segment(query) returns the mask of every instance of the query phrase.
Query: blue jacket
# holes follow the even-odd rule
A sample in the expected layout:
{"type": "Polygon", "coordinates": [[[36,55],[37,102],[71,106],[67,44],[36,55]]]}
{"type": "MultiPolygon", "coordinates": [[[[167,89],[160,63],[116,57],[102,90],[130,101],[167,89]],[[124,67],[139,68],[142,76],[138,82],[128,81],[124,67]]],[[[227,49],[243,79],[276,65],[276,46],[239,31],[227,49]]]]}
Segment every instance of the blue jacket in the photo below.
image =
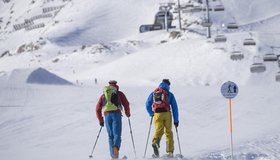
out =
{"type": "MultiPolygon", "coordinates": [[[[179,122],[178,118],[179,120],[178,108],[176,100],[174,94],[169,91],[170,90],[170,89],[169,85],[165,83],[161,83],[159,86],[159,88],[163,88],[168,90],[169,92],[168,98],[168,102],[170,106],[171,105],[172,112],[174,123],[175,123],[179,122]]],[[[149,115],[152,116],[154,115],[153,108],[152,109],[153,101],[153,91],[149,96],[146,102],[146,109],[149,115]]]]}

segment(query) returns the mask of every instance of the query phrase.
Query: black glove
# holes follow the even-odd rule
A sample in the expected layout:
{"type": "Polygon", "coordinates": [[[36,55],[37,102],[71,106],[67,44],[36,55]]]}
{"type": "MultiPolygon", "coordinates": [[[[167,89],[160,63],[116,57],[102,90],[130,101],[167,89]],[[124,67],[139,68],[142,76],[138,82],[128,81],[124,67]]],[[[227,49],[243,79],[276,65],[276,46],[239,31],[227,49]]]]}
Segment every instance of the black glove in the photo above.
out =
{"type": "Polygon", "coordinates": [[[179,122],[174,122],[175,127],[177,128],[179,126],[179,122]]]}
{"type": "Polygon", "coordinates": [[[100,122],[100,126],[103,127],[104,127],[104,122],[100,122]]]}
{"type": "Polygon", "coordinates": [[[125,113],[128,118],[132,115],[128,112],[125,113]]]}

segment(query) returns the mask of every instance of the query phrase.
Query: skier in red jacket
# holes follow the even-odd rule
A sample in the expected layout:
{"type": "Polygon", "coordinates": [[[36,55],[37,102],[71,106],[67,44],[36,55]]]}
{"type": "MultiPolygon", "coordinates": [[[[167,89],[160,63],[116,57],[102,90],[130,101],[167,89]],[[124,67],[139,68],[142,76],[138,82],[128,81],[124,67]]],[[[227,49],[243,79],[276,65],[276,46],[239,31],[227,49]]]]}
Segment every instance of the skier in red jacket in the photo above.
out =
{"type": "Polygon", "coordinates": [[[121,121],[122,115],[122,106],[124,107],[125,115],[130,118],[130,110],[129,103],[124,93],[120,91],[119,90],[119,85],[118,87],[117,82],[118,81],[112,80],[110,81],[109,82],[109,86],[105,87],[111,89],[116,93],[111,93],[110,98],[110,105],[107,104],[108,100],[106,99],[107,95],[103,94],[102,95],[99,100],[96,106],[96,114],[99,121],[100,126],[104,127],[104,119],[102,113],[102,109],[104,109],[105,123],[105,125],[107,129],[109,140],[109,148],[111,157],[117,159],[119,156],[119,152],[121,145],[122,119],[121,121]]]}

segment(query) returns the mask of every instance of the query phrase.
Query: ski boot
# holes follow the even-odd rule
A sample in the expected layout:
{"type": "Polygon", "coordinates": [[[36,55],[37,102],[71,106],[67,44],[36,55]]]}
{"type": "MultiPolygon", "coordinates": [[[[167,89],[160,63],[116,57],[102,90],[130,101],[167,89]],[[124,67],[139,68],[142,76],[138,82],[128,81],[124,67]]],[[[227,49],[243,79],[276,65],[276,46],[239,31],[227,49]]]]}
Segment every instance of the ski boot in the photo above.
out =
{"type": "Polygon", "coordinates": [[[159,146],[156,142],[155,144],[152,144],[153,149],[154,151],[153,158],[158,158],[159,156],[159,146]]]}
{"type": "Polygon", "coordinates": [[[114,153],[113,159],[118,159],[119,157],[119,151],[118,147],[114,146],[113,149],[113,155],[114,153]]]}
{"type": "Polygon", "coordinates": [[[168,152],[166,156],[168,158],[173,158],[174,157],[172,152],[168,152]]]}

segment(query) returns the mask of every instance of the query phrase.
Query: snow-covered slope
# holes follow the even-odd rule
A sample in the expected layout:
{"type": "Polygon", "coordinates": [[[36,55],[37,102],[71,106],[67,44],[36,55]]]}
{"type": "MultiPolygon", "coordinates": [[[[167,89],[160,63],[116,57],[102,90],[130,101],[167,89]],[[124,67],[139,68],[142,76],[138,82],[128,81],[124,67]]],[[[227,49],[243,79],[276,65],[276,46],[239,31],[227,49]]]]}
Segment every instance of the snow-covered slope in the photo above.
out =
{"type": "MultiPolygon", "coordinates": [[[[259,56],[258,62],[262,60],[263,56],[271,51],[280,56],[279,20],[280,0],[261,0],[255,1],[233,0],[210,1],[211,7],[224,4],[225,12],[210,12],[213,23],[211,39],[205,39],[206,29],[197,24],[205,17],[205,13],[192,13],[182,14],[184,31],[179,31],[177,19],[172,23],[178,27],[167,31],[157,31],[140,34],[138,30],[141,24],[152,24],[160,3],[167,1],[129,0],[82,0],[36,0],[28,1],[12,0],[8,3],[0,2],[0,90],[0,157],[9,160],[87,159],[99,129],[97,118],[95,118],[94,107],[102,91],[102,86],[106,85],[109,79],[116,79],[130,101],[132,113],[131,119],[138,159],[142,157],[148,132],[149,118],[144,107],[147,96],[158,84],[162,78],[169,78],[172,84],[170,89],[175,95],[179,104],[180,118],[179,132],[183,154],[190,159],[207,159],[222,160],[229,159],[228,102],[220,95],[220,87],[223,82],[230,80],[239,84],[239,94],[233,101],[234,149],[235,159],[247,160],[251,159],[266,160],[276,160],[280,158],[279,117],[279,83],[274,80],[279,68],[278,62],[265,62],[266,71],[258,74],[250,72],[250,65],[256,61],[255,56],[259,56]],[[76,86],[63,86],[33,85],[25,83],[30,70],[22,68],[32,69],[40,67],[78,85],[76,86]],[[23,29],[17,30],[14,25],[27,25],[31,18],[35,24],[45,24],[42,28],[27,30],[23,29]],[[244,58],[236,62],[231,59],[232,51],[241,51],[244,58]],[[227,43],[214,43],[214,37],[218,34],[227,36],[227,43]],[[227,30],[224,26],[230,22],[235,22],[240,25],[239,30],[227,30]],[[257,46],[243,46],[244,38],[255,38],[257,46]],[[93,86],[95,77],[99,84],[93,86]],[[17,72],[15,77],[13,71],[17,72]]],[[[134,159],[134,155],[127,120],[124,116],[121,155],[127,155],[130,159],[134,159]]],[[[94,159],[108,159],[107,135],[104,128],[94,154],[94,159]]],[[[200,5],[197,1],[181,0],[182,5],[192,3],[200,5]]],[[[152,155],[150,140],[147,155],[152,155]]],[[[179,152],[175,136],[175,153],[179,152]]],[[[162,140],[161,154],[166,149],[162,140]]]]}
{"type": "MultiPolygon", "coordinates": [[[[98,132],[99,128],[98,122],[94,112],[94,106],[102,91],[102,84],[94,87],[73,87],[29,85],[13,86],[6,85],[1,88],[0,96],[1,94],[0,145],[0,155],[10,160],[26,159],[41,159],[45,160],[54,159],[87,159],[90,153],[98,132]]],[[[170,89],[175,95],[178,102],[180,114],[180,125],[178,129],[181,142],[182,152],[186,157],[194,159],[226,159],[230,154],[229,146],[230,142],[228,114],[228,101],[219,94],[220,86],[206,87],[173,87],[173,84],[170,89]]],[[[279,85],[274,85],[270,87],[239,86],[240,93],[233,101],[233,129],[234,155],[241,159],[248,160],[250,156],[252,159],[278,160],[279,156],[279,120],[278,115],[279,111],[277,95],[279,95],[279,85]]],[[[124,83],[120,83],[120,89],[126,93],[131,105],[131,120],[138,158],[143,157],[150,119],[144,108],[145,100],[155,86],[145,87],[125,87],[124,83]]],[[[123,131],[121,155],[127,155],[130,159],[134,159],[134,154],[132,146],[127,118],[123,116],[123,131]]],[[[93,154],[94,159],[108,159],[107,133],[104,128],[101,134],[96,148],[93,154]]],[[[152,153],[151,143],[149,139],[147,154],[148,158],[152,153]]],[[[165,148],[164,137],[161,144],[161,153],[164,154],[165,148]]],[[[179,153],[177,141],[175,136],[175,153],[179,153]]],[[[154,130],[152,126],[152,130],[151,137],[154,130]]]]}
{"type": "MultiPolygon", "coordinates": [[[[272,5],[280,2],[271,0],[270,4],[262,1],[256,2],[215,1],[209,4],[213,7],[224,3],[225,12],[214,12],[210,13],[213,23],[213,37],[224,32],[228,39],[227,44],[217,44],[211,43],[203,37],[187,32],[182,33],[181,38],[173,40],[168,33],[160,31],[138,35],[138,27],[142,24],[151,24],[161,1],[98,1],[92,2],[71,0],[73,1],[36,1],[32,3],[18,3],[14,1],[7,3],[2,2],[3,18],[3,24],[10,22],[6,29],[2,28],[2,36],[1,51],[0,66],[2,70],[8,72],[17,68],[38,67],[42,66],[57,73],[74,82],[90,80],[94,77],[105,79],[112,77],[128,79],[123,73],[140,73],[128,80],[134,83],[138,80],[148,83],[158,80],[167,75],[180,84],[195,85],[216,84],[227,79],[237,79],[237,82],[244,84],[250,79],[249,69],[255,55],[262,56],[271,51],[271,46],[277,47],[279,40],[277,23],[280,18],[277,10],[279,5],[272,5]],[[62,8],[49,12],[54,15],[50,18],[35,19],[35,23],[44,22],[46,27],[27,31],[21,30],[15,31],[12,26],[34,16],[41,14],[43,9],[60,6],[62,8]],[[243,51],[244,59],[239,62],[233,62],[229,58],[233,49],[243,51]],[[242,26],[235,32],[228,32],[220,26],[234,21],[242,26]],[[251,37],[255,38],[258,46],[249,48],[243,46],[243,39],[251,37]],[[159,72],[155,71],[163,65],[168,68],[159,72]],[[112,70],[117,64],[120,68],[118,73],[112,70]],[[148,73],[142,72],[144,66],[151,69],[145,69],[148,73]],[[246,5],[251,10],[244,10],[246,5]],[[18,64],[13,66],[7,65],[12,63],[18,64]],[[219,47],[223,51],[214,49],[219,47]],[[272,8],[266,12],[266,8],[272,8]],[[147,60],[148,56],[154,55],[147,60]],[[10,57],[6,55],[14,55],[10,57]],[[176,68],[176,76],[174,71],[176,68]]],[[[184,21],[192,17],[203,17],[203,14],[183,14],[184,21]]],[[[194,24],[193,30],[202,33],[207,32],[194,24]]],[[[182,0],[182,4],[187,2],[182,0]]],[[[178,21],[174,21],[175,26],[178,21]]]]}
{"type": "Polygon", "coordinates": [[[107,0],[103,1],[96,1],[89,3],[89,1],[72,1],[70,6],[64,9],[56,18],[56,20],[61,21],[63,23],[58,24],[56,28],[52,29],[45,34],[49,34],[49,38],[56,43],[63,45],[84,45],[111,41],[116,40],[127,37],[127,36],[138,33],[138,27],[144,22],[148,20],[152,20],[150,15],[153,14],[150,10],[156,10],[157,6],[155,1],[130,1],[124,0],[114,1],[107,0]],[[67,23],[68,20],[71,23],[67,23]],[[68,25],[73,27],[67,27],[68,25]],[[67,15],[67,18],[64,16],[67,15]]]}

